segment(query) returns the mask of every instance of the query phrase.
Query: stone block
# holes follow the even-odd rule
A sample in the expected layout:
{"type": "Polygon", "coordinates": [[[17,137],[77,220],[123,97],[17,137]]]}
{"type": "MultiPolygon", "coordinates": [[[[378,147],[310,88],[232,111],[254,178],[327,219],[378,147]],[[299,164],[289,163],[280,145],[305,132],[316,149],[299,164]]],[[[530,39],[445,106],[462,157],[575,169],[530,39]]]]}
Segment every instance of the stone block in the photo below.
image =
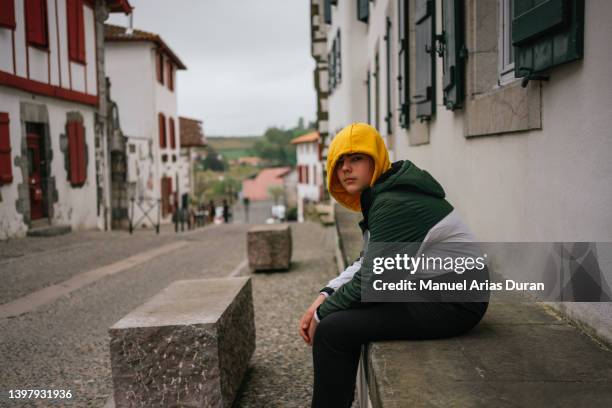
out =
{"type": "Polygon", "coordinates": [[[288,224],[273,224],[269,225],[263,225],[254,227],[249,230],[247,235],[247,246],[249,266],[253,270],[284,270],[289,269],[292,252],[292,242],[291,229],[288,224]]]}
{"type": "Polygon", "coordinates": [[[165,406],[198,407],[231,407],[255,348],[255,331],[251,281],[248,277],[176,281],[144,304],[128,314],[109,329],[114,402],[116,407],[142,407],[165,406]]]}

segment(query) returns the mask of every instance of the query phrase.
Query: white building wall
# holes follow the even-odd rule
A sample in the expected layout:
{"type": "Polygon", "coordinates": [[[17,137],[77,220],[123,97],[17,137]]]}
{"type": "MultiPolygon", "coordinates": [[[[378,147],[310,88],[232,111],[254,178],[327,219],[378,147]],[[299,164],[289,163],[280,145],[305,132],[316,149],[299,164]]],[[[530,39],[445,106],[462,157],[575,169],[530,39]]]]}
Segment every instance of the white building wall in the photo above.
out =
{"type": "MultiPolygon", "coordinates": [[[[174,91],[169,91],[167,84],[167,58],[164,56],[164,84],[159,83],[154,77],[154,83],[156,107],[155,119],[160,111],[166,118],[166,137],[167,139],[166,148],[159,148],[159,143],[157,144],[159,151],[158,184],[161,184],[161,178],[165,176],[173,179],[172,183],[173,191],[178,191],[178,204],[180,205],[181,195],[187,191],[182,190],[183,184],[181,178],[180,169],[181,165],[180,160],[180,130],[177,106],[177,86],[176,75],[174,81],[174,91]],[[171,117],[174,121],[174,131],[176,143],[174,149],[171,147],[169,126],[171,117]],[[168,155],[168,159],[165,163],[160,159],[163,154],[168,155]]],[[[151,57],[155,64],[155,53],[152,52],[151,57]]],[[[174,69],[175,75],[177,71],[174,69]]]]}
{"type": "Polygon", "coordinates": [[[313,202],[317,202],[321,200],[320,192],[322,181],[322,166],[319,160],[318,147],[318,142],[299,143],[296,150],[298,166],[307,166],[308,172],[308,183],[297,182],[298,222],[303,222],[304,199],[313,202]]]}
{"type": "MultiPolygon", "coordinates": [[[[30,104],[44,106],[48,113],[50,139],[52,154],[50,177],[54,177],[58,200],[53,206],[53,216],[50,221],[52,225],[69,225],[75,230],[96,228],[97,224],[96,183],[94,141],[94,116],[95,108],[80,104],[39,96],[33,100],[30,94],[16,89],[1,87],[0,111],[9,113],[10,127],[11,154],[14,162],[15,157],[27,158],[22,154],[22,147],[26,143],[24,137],[25,125],[22,121],[20,109],[21,102],[26,102],[30,104]],[[87,147],[87,180],[82,187],[71,187],[64,162],[66,153],[62,150],[61,142],[69,112],[79,112],[83,117],[83,124],[85,128],[85,140],[87,147]]],[[[0,204],[0,239],[24,237],[28,228],[21,213],[17,211],[16,202],[19,197],[18,190],[20,185],[27,185],[20,167],[13,167],[13,182],[0,186],[0,193],[2,197],[0,204]]]]}
{"type": "MultiPolygon", "coordinates": [[[[612,48],[608,45],[612,34],[612,10],[605,0],[585,1],[584,59],[553,68],[548,82],[541,82],[542,129],[523,132],[472,138],[464,137],[465,111],[450,112],[442,104],[442,59],[438,58],[436,68],[437,109],[429,128],[429,143],[417,146],[409,146],[408,133],[399,127],[395,116],[392,144],[398,159],[408,159],[432,174],[444,187],[449,201],[460,213],[481,241],[608,242],[612,240],[612,217],[609,210],[612,199],[612,139],[609,132],[612,127],[612,101],[611,80],[612,48]]],[[[589,324],[601,336],[612,339],[612,304],[566,303],[558,306],[572,316],[589,324]]],[[[367,45],[371,49],[381,35],[384,24],[384,12],[393,1],[378,0],[372,4],[367,45]]],[[[441,1],[437,0],[437,33],[441,31],[441,1]]],[[[381,111],[384,112],[385,92],[382,72],[381,77],[381,111]]],[[[330,104],[330,119],[339,115],[330,104]]],[[[380,50],[382,71],[384,70],[384,50],[380,50]]],[[[396,65],[397,59],[395,50],[392,65],[396,65]]],[[[609,280],[612,272],[607,270],[609,280]]]]}
{"type": "Polygon", "coordinates": [[[68,61],[68,47],[66,7],[65,0],[47,1],[48,50],[43,50],[27,45],[26,35],[24,1],[20,0],[15,0],[15,15],[16,29],[0,28],[0,70],[7,73],[42,83],[93,95],[97,95],[95,36],[95,16],[91,6],[84,4],[84,12],[86,65],[68,61]],[[13,66],[13,53],[16,58],[13,66]]]}
{"type": "Polygon", "coordinates": [[[357,14],[355,1],[339,1],[337,6],[332,6],[332,23],[327,30],[327,53],[330,49],[339,28],[341,32],[341,51],[342,77],[341,82],[334,90],[330,90],[330,95],[328,99],[329,109],[329,131],[331,137],[345,126],[352,122],[361,121],[365,122],[367,118],[366,100],[367,96],[366,78],[367,70],[367,62],[365,55],[368,50],[364,49],[368,25],[355,19],[357,14]]]}

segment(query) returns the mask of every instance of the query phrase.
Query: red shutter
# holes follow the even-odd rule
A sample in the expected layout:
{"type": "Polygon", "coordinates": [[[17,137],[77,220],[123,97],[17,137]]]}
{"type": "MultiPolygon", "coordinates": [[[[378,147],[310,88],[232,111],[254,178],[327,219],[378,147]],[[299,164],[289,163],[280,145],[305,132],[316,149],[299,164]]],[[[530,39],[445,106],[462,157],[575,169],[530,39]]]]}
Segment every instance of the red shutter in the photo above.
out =
{"type": "Polygon", "coordinates": [[[28,44],[45,48],[48,46],[47,35],[47,13],[46,0],[25,0],[26,31],[28,44]]]}
{"type": "Polygon", "coordinates": [[[173,150],[174,149],[176,148],[175,131],[175,127],[173,118],[169,118],[169,132],[170,146],[173,150]]]}
{"type": "Polygon", "coordinates": [[[16,29],[15,18],[15,13],[14,0],[0,0],[0,27],[4,27],[12,29],[16,29]]]}
{"type": "Polygon", "coordinates": [[[0,185],[8,183],[11,183],[13,178],[12,173],[11,151],[10,142],[9,117],[8,113],[0,112],[0,185]]]}
{"type": "Polygon", "coordinates": [[[67,0],[67,20],[68,32],[69,54],[70,59],[78,62],[85,63],[85,40],[84,27],[83,4],[83,0],[67,0]]]}
{"type": "Polygon", "coordinates": [[[174,81],[173,83],[174,77],[173,79],[174,73],[174,69],[171,61],[169,59],[168,61],[167,68],[168,74],[168,78],[167,80],[168,84],[168,88],[170,91],[174,91],[174,81]]]}
{"type": "Polygon", "coordinates": [[[68,122],[67,129],[68,139],[69,155],[70,169],[69,180],[72,185],[78,185],[79,183],[78,173],[79,165],[79,158],[77,122],[68,122]]]}
{"type": "Polygon", "coordinates": [[[166,134],[165,123],[165,119],[164,114],[160,113],[158,114],[159,142],[160,148],[165,148],[166,146],[166,134]]]}
{"type": "Polygon", "coordinates": [[[72,122],[68,122],[67,127],[69,153],[70,169],[69,179],[72,186],[79,186],[85,183],[87,176],[86,165],[85,132],[84,126],[79,122],[74,121],[72,122]]]}
{"type": "Polygon", "coordinates": [[[84,127],[81,123],[77,123],[76,125],[77,134],[76,138],[78,143],[78,168],[77,172],[78,180],[78,184],[81,185],[85,183],[86,179],[86,160],[85,137],[84,127]]]}
{"type": "Polygon", "coordinates": [[[159,51],[157,51],[156,56],[157,80],[163,85],[164,83],[164,59],[163,55],[164,54],[159,51]]]}

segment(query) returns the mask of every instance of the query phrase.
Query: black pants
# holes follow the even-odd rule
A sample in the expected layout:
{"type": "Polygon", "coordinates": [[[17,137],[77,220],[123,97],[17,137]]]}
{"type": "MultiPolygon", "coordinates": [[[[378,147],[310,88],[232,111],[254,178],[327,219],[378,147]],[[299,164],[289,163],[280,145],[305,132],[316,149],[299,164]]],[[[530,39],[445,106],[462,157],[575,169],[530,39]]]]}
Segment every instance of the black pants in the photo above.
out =
{"type": "Polygon", "coordinates": [[[360,356],[361,345],[374,341],[441,338],[454,336],[468,331],[480,321],[486,310],[488,303],[484,302],[446,303],[422,302],[411,302],[407,303],[381,303],[333,313],[322,319],[315,333],[313,345],[314,383],[312,408],[341,408],[350,407],[354,397],[357,370],[360,356]]]}

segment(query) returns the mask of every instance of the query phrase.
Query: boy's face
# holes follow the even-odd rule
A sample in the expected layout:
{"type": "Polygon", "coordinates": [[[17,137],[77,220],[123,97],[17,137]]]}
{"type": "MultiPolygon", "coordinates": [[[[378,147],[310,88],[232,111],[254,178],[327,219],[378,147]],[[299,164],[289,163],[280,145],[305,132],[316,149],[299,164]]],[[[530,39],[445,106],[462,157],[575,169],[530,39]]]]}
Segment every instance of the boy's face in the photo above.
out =
{"type": "Polygon", "coordinates": [[[335,169],[339,181],[346,191],[350,194],[357,194],[370,186],[370,184],[374,170],[374,164],[373,160],[369,155],[360,153],[342,155],[337,161],[335,169]]]}

